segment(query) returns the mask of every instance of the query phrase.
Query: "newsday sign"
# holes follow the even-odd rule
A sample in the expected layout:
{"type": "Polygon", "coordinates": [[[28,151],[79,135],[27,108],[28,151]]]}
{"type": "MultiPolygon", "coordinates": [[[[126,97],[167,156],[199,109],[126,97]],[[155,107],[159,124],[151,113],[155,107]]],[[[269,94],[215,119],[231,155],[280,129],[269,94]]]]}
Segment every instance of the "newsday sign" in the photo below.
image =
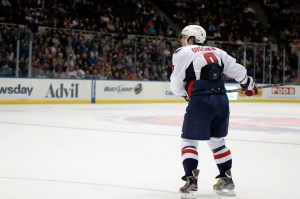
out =
{"type": "MultiPolygon", "coordinates": [[[[183,98],[174,95],[170,89],[170,82],[140,81],[93,80],[69,79],[45,79],[23,78],[0,78],[0,104],[52,104],[50,103],[56,104],[97,103],[143,103],[176,102],[186,102],[183,98]]],[[[245,96],[243,92],[227,93],[229,100],[238,102],[243,101],[256,102],[254,101],[296,102],[300,102],[300,86],[291,85],[291,86],[269,88],[259,90],[259,94],[252,97],[245,96]]],[[[230,90],[238,88],[238,84],[226,84],[226,89],[230,90]]]]}

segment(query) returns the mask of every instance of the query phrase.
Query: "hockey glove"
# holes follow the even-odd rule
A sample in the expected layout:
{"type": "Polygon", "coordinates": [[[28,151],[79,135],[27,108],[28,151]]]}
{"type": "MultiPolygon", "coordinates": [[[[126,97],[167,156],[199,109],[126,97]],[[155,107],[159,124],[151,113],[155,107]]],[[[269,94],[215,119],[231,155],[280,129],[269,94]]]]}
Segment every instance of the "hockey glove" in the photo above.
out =
{"type": "Polygon", "coordinates": [[[187,93],[186,92],[184,96],[181,96],[188,102],[190,99],[187,93]]]}
{"type": "Polygon", "coordinates": [[[187,96],[183,96],[186,101],[188,102],[190,98],[188,97],[190,96],[185,95],[187,96]]]}
{"type": "Polygon", "coordinates": [[[250,97],[250,96],[255,95],[258,93],[258,90],[255,83],[254,82],[252,77],[246,76],[245,80],[243,80],[240,84],[240,85],[244,90],[245,88],[245,94],[250,97]]]}

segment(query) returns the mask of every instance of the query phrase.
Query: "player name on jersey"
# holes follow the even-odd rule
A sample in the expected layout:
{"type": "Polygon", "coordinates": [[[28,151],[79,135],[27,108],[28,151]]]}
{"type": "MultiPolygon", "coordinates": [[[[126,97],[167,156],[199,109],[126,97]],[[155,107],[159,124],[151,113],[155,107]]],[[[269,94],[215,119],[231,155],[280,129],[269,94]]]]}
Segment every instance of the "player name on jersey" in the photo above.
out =
{"type": "Polygon", "coordinates": [[[213,47],[196,47],[191,49],[194,53],[198,52],[207,51],[213,51],[217,49],[213,47]]]}

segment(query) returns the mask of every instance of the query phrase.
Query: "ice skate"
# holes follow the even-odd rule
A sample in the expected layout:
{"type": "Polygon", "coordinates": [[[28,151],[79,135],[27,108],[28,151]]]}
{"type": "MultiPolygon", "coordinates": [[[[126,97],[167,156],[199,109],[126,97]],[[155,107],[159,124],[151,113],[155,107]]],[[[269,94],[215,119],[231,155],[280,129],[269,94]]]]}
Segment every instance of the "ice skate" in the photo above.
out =
{"type": "Polygon", "coordinates": [[[180,189],[181,198],[184,199],[195,199],[196,197],[196,193],[198,189],[197,183],[198,177],[200,171],[197,169],[192,170],[193,176],[184,176],[183,175],[182,180],[186,181],[186,184],[182,187],[180,189]]]}
{"type": "Polygon", "coordinates": [[[217,193],[221,195],[232,196],[236,196],[236,194],[234,190],[235,186],[232,179],[231,172],[230,170],[229,170],[225,172],[226,176],[224,177],[219,177],[219,179],[215,185],[214,184],[213,188],[215,191],[217,193]]]}

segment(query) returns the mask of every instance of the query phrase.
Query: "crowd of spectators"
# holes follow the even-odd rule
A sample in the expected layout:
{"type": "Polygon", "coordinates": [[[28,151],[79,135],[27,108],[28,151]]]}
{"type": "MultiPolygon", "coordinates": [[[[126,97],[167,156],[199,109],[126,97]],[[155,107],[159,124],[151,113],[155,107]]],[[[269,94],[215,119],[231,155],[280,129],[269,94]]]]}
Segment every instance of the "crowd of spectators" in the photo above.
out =
{"type": "MultiPolygon", "coordinates": [[[[248,74],[254,78],[256,82],[261,83],[271,83],[294,82],[298,82],[298,54],[289,54],[284,48],[280,48],[276,50],[273,50],[271,45],[267,44],[263,46],[258,44],[249,45],[247,46],[236,43],[235,44],[221,43],[216,42],[216,46],[223,49],[226,49],[229,54],[237,58],[237,62],[243,64],[247,69],[248,74]]],[[[226,81],[232,81],[231,79],[226,81]]]]}
{"type": "Polygon", "coordinates": [[[151,37],[135,37],[135,39],[121,39],[117,36],[106,34],[89,34],[82,31],[70,31],[66,29],[59,29],[45,28],[37,33],[27,32],[28,28],[21,28],[14,26],[10,27],[2,27],[0,37],[0,46],[5,44],[6,48],[2,48],[1,54],[7,56],[0,56],[0,61],[2,68],[2,75],[10,75],[14,73],[14,59],[16,55],[14,52],[14,48],[18,35],[20,35],[20,48],[19,77],[26,77],[28,73],[29,51],[29,47],[30,35],[33,34],[32,49],[32,77],[65,78],[91,78],[100,79],[147,80],[168,81],[171,73],[171,54],[176,48],[164,39],[151,37]]]}
{"type": "Polygon", "coordinates": [[[34,32],[38,32],[38,26],[42,26],[56,28],[61,28],[81,30],[95,31],[103,33],[117,33],[121,36],[125,36],[128,34],[149,35],[174,37],[175,33],[166,22],[164,18],[159,15],[147,1],[141,0],[134,1],[124,0],[113,0],[115,1],[105,0],[98,1],[90,0],[70,0],[66,1],[52,0],[33,0],[29,1],[25,0],[2,0],[0,22],[19,24],[25,24],[34,32]]]}
{"type": "MultiPolygon", "coordinates": [[[[258,19],[255,10],[249,5],[248,1],[233,0],[231,1],[218,0],[214,1],[194,0],[166,0],[162,2],[162,7],[168,14],[172,16],[176,23],[181,27],[183,27],[187,24],[198,24],[206,28],[209,38],[217,40],[233,42],[239,41],[248,42],[262,42],[261,38],[266,34],[261,22],[258,19]]],[[[158,3],[162,1],[156,0],[154,1],[158,3]]]]}
{"type": "MultiPolygon", "coordinates": [[[[298,1],[282,0],[284,1],[276,0],[264,0],[262,4],[264,10],[268,16],[269,28],[268,34],[274,36],[276,41],[277,51],[272,51],[272,59],[271,76],[272,74],[271,82],[277,83],[280,82],[284,82],[299,81],[299,73],[298,69],[299,61],[297,50],[295,51],[291,50],[295,47],[300,51],[300,4],[298,1]]],[[[270,52],[267,52],[267,60],[270,64],[270,52]]]]}
{"type": "Polygon", "coordinates": [[[272,20],[270,20],[270,24],[273,31],[272,33],[276,36],[278,43],[287,47],[291,44],[292,44],[296,41],[299,41],[300,27],[300,3],[297,1],[290,1],[284,0],[286,1],[272,0],[266,0],[263,4],[267,14],[272,20]]]}
{"type": "Polygon", "coordinates": [[[238,58],[238,62],[244,64],[243,52],[246,48],[246,66],[250,75],[254,76],[257,82],[273,82],[292,81],[297,79],[297,62],[296,55],[286,50],[285,63],[283,63],[283,48],[279,45],[284,41],[293,41],[299,39],[299,10],[299,4],[295,3],[289,4],[274,0],[264,1],[263,6],[270,18],[282,18],[281,24],[272,23],[269,28],[263,27],[254,9],[245,1],[228,1],[178,0],[152,1],[161,11],[156,10],[149,2],[142,0],[109,1],[77,0],[62,1],[54,0],[45,1],[41,0],[30,1],[20,0],[1,0],[1,11],[0,22],[1,26],[0,41],[0,76],[15,76],[16,56],[16,40],[20,39],[19,76],[24,77],[28,76],[28,66],[30,61],[32,66],[32,77],[61,78],[84,78],[107,79],[168,81],[171,73],[171,63],[172,53],[180,44],[176,37],[176,33],[166,21],[165,14],[178,25],[179,29],[188,24],[199,24],[207,30],[209,40],[229,42],[217,46],[229,51],[233,56],[238,58]],[[279,47],[277,51],[272,51],[272,44],[268,42],[268,35],[273,34],[277,36],[279,47]],[[31,61],[29,60],[29,46],[31,39],[33,48],[31,61]],[[262,44],[255,47],[245,45],[253,42],[262,44]],[[278,16],[274,16],[279,9],[278,16]],[[264,72],[262,66],[265,62],[264,72]]]}

